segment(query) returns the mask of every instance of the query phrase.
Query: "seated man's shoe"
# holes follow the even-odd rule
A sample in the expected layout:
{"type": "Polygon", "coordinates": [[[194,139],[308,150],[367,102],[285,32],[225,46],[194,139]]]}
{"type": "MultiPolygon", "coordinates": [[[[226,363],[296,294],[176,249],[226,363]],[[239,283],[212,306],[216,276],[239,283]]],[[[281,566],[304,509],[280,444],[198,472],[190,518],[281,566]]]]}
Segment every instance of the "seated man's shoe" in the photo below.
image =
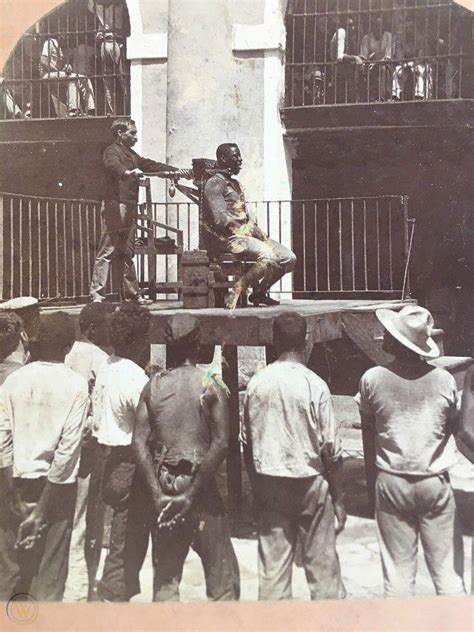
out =
{"type": "Polygon", "coordinates": [[[230,310],[234,310],[236,307],[240,296],[240,292],[233,290],[232,290],[225,299],[224,305],[225,309],[230,310]]]}
{"type": "Polygon", "coordinates": [[[276,300],[271,298],[266,292],[253,292],[249,297],[249,301],[256,307],[261,305],[270,306],[275,306],[280,304],[280,302],[276,300]]]}
{"type": "Polygon", "coordinates": [[[237,304],[242,293],[244,291],[241,285],[238,284],[232,288],[229,293],[225,299],[225,308],[229,310],[234,310],[237,306],[237,304]]]}
{"type": "Polygon", "coordinates": [[[142,306],[147,306],[152,304],[154,302],[150,299],[146,299],[140,295],[131,299],[126,299],[125,302],[128,303],[135,303],[142,306]]]}

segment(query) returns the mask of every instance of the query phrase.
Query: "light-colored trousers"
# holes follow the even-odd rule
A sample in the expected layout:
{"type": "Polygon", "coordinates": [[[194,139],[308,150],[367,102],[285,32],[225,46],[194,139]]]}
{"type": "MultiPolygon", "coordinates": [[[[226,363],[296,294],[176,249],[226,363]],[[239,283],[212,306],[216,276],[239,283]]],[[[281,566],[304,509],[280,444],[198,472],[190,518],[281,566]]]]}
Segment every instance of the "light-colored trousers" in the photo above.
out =
{"type": "Polygon", "coordinates": [[[463,578],[463,547],[461,531],[457,515],[454,496],[447,473],[427,477],[411,476],[402,476],[379,470],[376,483],[376,518],[380,551],[384,580],[384,594],[388,597],[399,597],[415,594],[415,587],[417,564],[418,542],[421,541],[427,566],[438,595],[456,595],[465,593],[463,578]]]}
{"type": "Polygon", "coordinates": [[[85,553],[86,537],[86,519],[91,473],[84,477],[79,476],[77,480],[77,493],[75,509],[69,554],[69,566],[63,601],[67,602],[74,601],[86,601],[88,597],[89,587],[89,579],[85,553]]]}
{"type": "Polygon", "coordinates": [[[258,556],[259,600],[280,600],[292,598],[292,570],[296,557],[298,543],[301,547],[301,559],[310,591],[311,599],[332,599],[345,598],[346,592],[341,577],[341,570],[336,548],[335,515],[327,481],[322,475],[306,478],[289,478],[257,475],[253,484],[258,515],[258,556]]]}
{"type": "MultiPolygon", "coordinates": [[[[93,87],[91,81],[86,77],[74,73],[68,74],[63,71],[50,71],[43,75],[43,79],[48,80],[53,80],[49,87],[50,94],[57,109],[61,99],[61,94],[58,99],[58,93],[63,82],[67,82],[66,93],[66,100],[67,112],[70,114],[81,110],[81,98],[83,99],[87,111],[95,110],[95,103],[93,87]],[[58,80],[57,84],[54,80],[58,80]]],[[[55,112],[60,116],[60,112],[55,112]]]]}
{"type": "Polygon", "coordinates": [[[407,63],[397,65],[394,70],[392,78],[392,94],[399,99],[404,88],[407,78],[407,69],[410,68],[414,75],[414,96],[425,99],[430,99],[433,95],[433,68],[431,64],[425,63],[416,63],[412,61],[405,62],[407,63]]]}

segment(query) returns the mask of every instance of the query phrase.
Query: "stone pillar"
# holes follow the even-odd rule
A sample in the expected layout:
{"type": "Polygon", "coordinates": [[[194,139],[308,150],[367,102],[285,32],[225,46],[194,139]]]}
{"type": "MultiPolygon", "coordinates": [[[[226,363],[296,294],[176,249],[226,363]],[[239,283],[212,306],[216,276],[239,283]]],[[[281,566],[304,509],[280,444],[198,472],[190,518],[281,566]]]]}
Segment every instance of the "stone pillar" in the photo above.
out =
{"type": "Polygon", "coordinates": [[[192,157],[214,158],[217,144],[233,141],[238,113],[238,94],[235,82],[235,64],[232,52],[232,33],[227,14],[225,0],[214,0],[210,2],[191,0],[169,0],[168,52],[167,145],[167,161],[174,165],[190,166],[192,157]]]}

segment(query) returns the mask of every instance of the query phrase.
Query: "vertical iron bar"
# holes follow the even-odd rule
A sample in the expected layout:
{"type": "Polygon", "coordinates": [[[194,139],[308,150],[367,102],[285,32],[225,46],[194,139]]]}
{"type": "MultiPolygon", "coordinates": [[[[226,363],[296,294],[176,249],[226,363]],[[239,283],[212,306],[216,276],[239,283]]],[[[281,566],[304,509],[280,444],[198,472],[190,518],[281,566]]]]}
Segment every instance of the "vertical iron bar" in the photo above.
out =
{"type": "Polygon", "coordinates": [[[295,64],[295,53],[296,19],[294,15],[292,17],[293,26],[292,33],[292,53],[291,64],[292,62],[291,71],[291,106],[295,106],[295,64]]]}
{"type": "MultiPolygon", "coordinates": [[[[191,248],[192,236],[192,223],[191,219],[192,219],[191,215],[194,205],[188,201],[187,205],[188,219],[187,218],[188,228],[188,234],[187,238],[188,246],[188,250],[192,249],[191,248]]],[[[197,220],[197,230],[199,233],[199,209],[197,208],[196,218],[197,220]]],[[[198,241],[197,245],[199,248],[199,235],[197,235],[198,241]]]]}
{"type": "MultiPolygon", "coordinates": [[[[402,198],[404,222],[405,231],[404,232],[404,248],[405,252],[404,261],[404,266],[406,266],[408,261],[409,244],[408,223],[408,196],[404,195],[402,198]]],[[[409,268],[406,272],[406,283],[403,294],[410,296],[410,281],[409,268]]],[[[402,300],[404,297],[402,295],[402,300]]]]}
{"type": "Polygon", "coordinates": [[[304,201],[302,202],[303,224],[303,264],[303,288],[306,293],[307,290],[307,278],[306,255],[306,202],[304,201]]]}
{"type": "Polygon", "coordinates": [[[354,222],[354,200],[352,197],[350,202],[351,206],[351,248],[352,258],[351,256],[352,262],[352,290],[355,291],[355,245],[354,222]]]}
{"type": "Polygon", "coordinates": [[[76,298],[76,274],[75,255],[74,232],[74,221],[75,217],[74,208],[74,202],[71,202],[70,207],[70,214],[71,236],[71,252],[72,274],[72,287],[73,297],[76,298]]]}
{"type": "Polygon", "coordinates": [[[330,242],[329,219],[329,199],[326,202],[326,252],[327,274],[327,281],[328,283],[327,290],[331,292],[330,271],[330,247],[329,240],[330,242]]]}
{"type": "Polygon", "coordinates": [[[339,282],[340,290],[343,290],[343,269],[342,246],[342,203],[339,199],[338,206],[338,230],[339,252],[339,273],[340,277],[339,282]]]}
{"type": "Polygon", "coordinates": [[[49,199],[46,202],[46,270],[47,280],[46,284],[47,290],[47,298],[51,297],[50,276],[50,254],[51,256],[50,247],[50,225],[49,212],[50,214],[49,199]]]}
{"type": "Polygon", "coordinates": [[[55,220],[54,224],[55,226],[55,242],[56,246],[55,251],[55,268],[56,290],[56,296],[60,295],[59,294],[59,242],[58,237],[59,233],[58,218],[58,205],[55,200],[54,210],[55,220]]]}
{"type": "Polygon", "coordinates": [[[380,274],[380,239],[379,216],[379,201],[377,197],[376,202],[376,233],[377,255],[377,286],[379,291],[381,289],[380,274]]]}
{"type": "MultiPolygon", "coordinates": [[[[42,296],[42,285],[43,281],[42,268],[42,234],[41,211],[41,200],[37,200],[38,218],[38,297],[42,296]]],[[[32,249],[30,244],[31,251],[32,249]]]]}
{"type": "Polygon", "coordinates": [[[319,280],[318,259],[318,217],[317,219],[318,211],[318,204],[317,200],[313,200],[314,220],[314,227],[315,249],[315,292],[319,291],[319,280]]]}
{"type": "Polygon", "coordinates": [[[67,202],[63,201],[63,246],[64,266],[63,271],[64,269],[64,297],[67,297],[67,245],[66,238],[67,240],[66,226],[66,203],[67,202]]]}
{"type": "Polygon", "coordinates": [[[79,257],[80,265],[80,295],[84,296],[84,250],[83,234],[82,221],[83,216],[82,209],[82,204],[79,200],[78,204],[79,224],[79,229],[80,259],[79,257]]]}
{"type": "Polygon", "coordinates": [[[19,290],[20,292],[20,296],[23,295],[23,245],[24,247],[23,240],[23,198],[20,198],[19,219],[19,240],[20,266],[20,286],[19,290]]]}
{"type": "Polygon", "coordinates": [[[393,290],[393,263],[392,240],[392,199],[390,196],[389,200],[388,219],[389,225],[388,223],[389,237],[389,263],[390,285],[390,290],[393,290]]]}
{"type": "Polygon", "coordinates": [[[305,105],[305,84],[306,78],[305,74],[306,70],[306,29],[307,23],[306,8],[306,4],[307,0],[304,0],[304,5],[303,12],[304,10],[303,23],[303,56],[302,60],[303,64],[301,68],[302,70],[301,79],[302,77],[302,98],[301,105],[305,105]]]}
{"type": "MultiPolygon", "coordinates": [[[[14,271],[15,267],[14,262],[14,249],[17,242],[14,238],[14,221],[13,196],[10,199],[10,285],[10,290],[11,298],[14,294],[14,271]]],[[[20,249],[20,256],[21,254],[21,241],[19,241],[20,249]]]]}
{"type": "Polygon", "coordinates": [[[31,297],[33,293],[32,286],[32,275],[33,271],[32,262],[32,254],[33,256],[32,247],[32,201],[30,198],[28,201],[28,249],[29,251],[28,260],[29,278],[28,282],[29,290],[29,294],[31,297]]]}
{"type": "MultiPolygon", "coordinates": [[[[90,284],[91,276],[91,269],[90,234],[90,214],[89,205],[90,204],[86,203],[86,210],[85,208],[86,216],[86,249],[87,271],[87,280],[90,284]]],[[[86,288],[86,292],[88,293],[88,288],[86,288]]],[[[95,208],[95,206],[92,207],[95,208]]]]}
{"type": "Polygon", "coordinates": [[[368,275],[367,252],[367,203],[365,198],[363,201],[363,219],[364,233],[363,231],[364,239],[364,270],[365,290],[368,291],[368,275]]]}

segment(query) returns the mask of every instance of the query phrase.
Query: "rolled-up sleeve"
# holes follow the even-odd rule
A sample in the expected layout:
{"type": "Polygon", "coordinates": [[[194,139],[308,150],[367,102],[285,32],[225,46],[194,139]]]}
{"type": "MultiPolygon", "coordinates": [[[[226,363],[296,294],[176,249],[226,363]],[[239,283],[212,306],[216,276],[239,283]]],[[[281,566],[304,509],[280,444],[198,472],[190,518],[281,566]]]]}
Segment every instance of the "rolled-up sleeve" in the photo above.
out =
{"type": "Polygon", "coordinates": [[[65,423],[63,429],[48,475],[48,479],[51,483],[60,484],[74,483],[76,481],[82,442],[84,426],[89,409],[89,397],[87,384],[84,379],[83,387],[79,391],[72,405],[65,423]]]}
{"type": "Polygon", "coordinates": [[[367,375],[363,375],[360,381],[359,386],[359,390],[354,399],[358,406],[360,411],[364,413],[372,415],[373,411],[370,400],[370,392],[369,385],[366,376],[367,375]]]}
{"type": "Polygon", "coordinates": [[[328,388],[326,388],[317,404],[317,414],[320,436],[320,453],[325,462],[333,462],[338,460],[342,454],[342,448],[337,424],[334,411],[331,395],[328,388]]]}
{"type": "Polygon", "coordinates": [[[13,440],[11,414],[11,408],[9,405],[9,400],[8,393],[4,385],[0,390],[0,468],[5,468],[13,465],[13,440]]]}

